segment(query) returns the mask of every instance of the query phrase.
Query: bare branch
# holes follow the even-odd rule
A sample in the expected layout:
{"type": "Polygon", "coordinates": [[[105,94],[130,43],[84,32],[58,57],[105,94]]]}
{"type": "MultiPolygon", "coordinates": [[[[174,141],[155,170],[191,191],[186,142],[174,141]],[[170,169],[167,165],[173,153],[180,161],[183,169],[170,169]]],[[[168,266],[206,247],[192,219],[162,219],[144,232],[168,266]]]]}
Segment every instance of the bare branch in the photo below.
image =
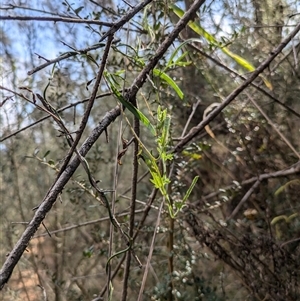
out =
{"type": "Polygon", "coordinates": [[[114,26],[114,23],[95,20],[88,20],[76,18],[58,17],[50,17],[30,16],[0,16],[0,20],[15,21],[15,20],[24,21],[48,21],[70,23],[89,24],[93,24],[101,26],[111,27],[114,26]]]}
{"type": "Polygon", "coordinates": [[[249,198],[252,194],[259,186],[261,182],[260,178],[258,177],[257,181],[254,183],[244,196],[239,203],[235,208],[228,218],[225,220],[229,220],[233,218],[238,212],[242,206],[249,198]]]}
{"type": "MultiPolygon", "coordinates": [[[[248,78],[243,75],[240,74],[213,57],[205,52],[200,48],[193,44],[188,44],[188,46],[189,46],[214,63],[218,66],[229,72],[242,79],[242,80],[246,80],[248,78]]],[[[271,94],[268,91],[261,87],[257,84],[251,81],[250,85],[254,87],[260,92],[262,93],[281,106],[296,116],[300,118],[300,113],[297,112],[287,105],[279,100],[271,94]]],[[[273,70],[275,68],[272,68],[272,72],[273,70]]],[[[286,59],[286,56],[283,58],[286,59]]]]}
{"type": "Polygon", "coordinates": [[[98,43],[92,46],[76,52],[68,52],[52,60],[50,60],[39,66],[27,72],[28,75],[31,75],[40,70],[52,64],[56,63],[60,61],[76,55],[79,53],[86,53],[92,50],[94,50],[102,47],[104,46],[100,43],[103,41],[109,36],[111,36],[125,24],[136,14],[153,0],[145,0],[138,5],[133,9],[129,11],[126,15],[121,18],[103,35],[98,43]]]}
{"type": "MultiPolygon", "coordinates": [[[[12,272],[26,248],[31,238],[37,230],[46,215],[51,209],[59,194],[70,179],[80,164],[80,159],[76,157],[71,162],[64,171],[59,179],[47,194],[42,203],[37,210],[33,218],[7,258],[0,272],[0,291],[9,279],[12,272]]],[[[119,116],[121,111],[119,107],[115,107],[112,111],[107,112],[97,127],[93,130],[91,134],[83,144],[79,150],[80,154],[84,157],[107,127],[119,116]]]]}
{"type": "Polygon", "coordinates": [[[264,111],[251,96],[249,93],[246,93],[246,94],[253,104],[263,116],[268,122],[279,136],[293,152],[298,158],[300,161],[300,155],[288,139],[282,134],[278,128],[278,126],[272,122],[272,121],[264,111]]]}
{"type": "Polygon", "coordinates": [[[160,223],[161,215],[163,208],[164,202],[162,201],[160,206],[153,234],[149,252],[146,264],[140,289],[137,301],[141,301],[145,287],[148,273],[152,256],[154,248],[156,235],[157,233],[157,228],[159,227],[160,223]]]}
{"type": "Polygon", "coordinates": [[[226,97],[224,101],[203,120],[195,127],[193,127],[190,131],[174,148],[174,152],[178,152],[182,150],[183,147],[203,130],[215,117],[219,115],[222,110],[227,106],[245,89],[260,75],[279,54],[283,49],[293,38],[300,30],[300,21],[295,29],[289,34],[287,38],[283,40],[280,44],[262,64],[252,73],[250,77],[246,80],[227,97],[226,97]]]}
{"type": "MultiPolygon", "coordinates": [[[[83,227],[90,225],[97,224],[104,221],[108,221],[110,220],[109,216],[94,220],[93,220],[81,223],[63,228],[56,230],[50,231],[50,233],[51,235],[59,233],[64,232],[70,231],[78,228],[83,227]]],[[[42,234],[35,235],[35,236],[31,238],[34,239],[41,237],[47,236],[49,234],[46,232],[42,234]]],[[[120,217],[129,215],[129,212],[122,212],[124,213],[119,213],[115,214],[116,217],[120,217]]],[[[144,212],[144,209],[140,209],[135,211],[135,214],[142,213],[144,212]]],[[[27,224],[26,222],[25,224],[27,224]]]]}
{"type": "MultiPolygon", "coordinates": [[[[32,127],[33,127],[38,124],[51,117],[51,115],[47,115],[26,126],[25,126],[18,130],[0,139],[0,142],[2,142],[32,127]]],[[[56,110],[58,114],[70,108],[75,107],[80,104],[82,104],[89,101],[90,98],[86,98],[86,99],[81,100],[74,103],[71,103],[63,107],[56,110]]],[[[106,92],[96,96],[96,99],[99,99],[104,97],[109,96],[113,93],[109,92],[106,92]]],[[[0,89],[2,88],[0,85],[0,89]]],[[[10,92],[14,93],[13,91],[10,92]]]]}
{"type": "MultiPolygon", "coordinates": [[[[291,166],[285,169],[274,172],[262,174],[259,177],[260,181],[266,180],[272,178],[284,177],[300,173],[300,161],[298,161],[298,162],[291,166]]],[[[258,177],[253,177],[251,178],[246,180],[240,183],[238,183],[242,186],[243,186],[254,183],[258,180],[258,177]]],[[[206,201],[222,193],[222,192],[223,191],[219,190],[215,192],[213,192],[203,197],[204,200],[206,201]]],[[[228,190],[237,185],[235,184],[222,188],[222,190],[228,190]]]]}

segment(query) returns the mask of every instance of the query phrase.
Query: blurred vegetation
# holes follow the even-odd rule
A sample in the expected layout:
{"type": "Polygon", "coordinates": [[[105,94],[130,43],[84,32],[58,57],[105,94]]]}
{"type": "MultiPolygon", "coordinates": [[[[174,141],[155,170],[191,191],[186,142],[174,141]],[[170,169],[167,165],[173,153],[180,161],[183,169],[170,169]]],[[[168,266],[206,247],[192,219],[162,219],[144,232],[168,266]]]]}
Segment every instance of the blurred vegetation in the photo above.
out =
{"type": "MultiPolygon", "coordinates": [[[[79,145],[84,142],[108,111],[119,105],[125,110],[97,141],[85,157],[91,173],[109,201],[120,227],[115,228],[97,191],[92,187],[85,169],[81,165],[67,184],[27,248],[2,292],[3,300],[140,300],[139,293],[147,300],[298,300],[300,295],[300,215],[299,211],[300,171],[300,66],[299,62],[300,44],[299,33],[255,82],[241,93],[200,133],[178,153],[173,153],[174,146],[236,88],[243,82],[237,73],[247,78],[253,71],[250,66],[258,67],[300,21],[300,6],[297,0],[255,1],[205,1],[190,23],[173,42],[137,94],[137,108],[126,103],[126,92],[141,71],[149,62],[177,24],[179,11],[186,11],[194,1],[181,1],[153,1],[116,32],[106,65],[106,75],[101,81],[96,99],[79,145]],[[132,194],[136,184],[135,215],[130,214],[132,194]],[[133,170],[138,167],[138,181],[132,181],[133,170]],[[138,141],[139,150],[136,156],[132,141],[138,141]],[[139,137],[134,134],[137,119],[139,123],[139,137]]],[[[96,49],[85,52],[80,50],[96,45],[109,28],[102,25],[34,20],[19,20],[17,16],[72,18],[116,22],[141,1],[45,1],[0,4],[2,16],[10,16],[16,19],[1,21],[1,165],[0,256],[2,264],[33,217],[33,209],[41,203],[52,184],[70,147],[65,136],[51,117],[37,107],[41,104],[35,94],[43,95],[60,116],[69,132],[75,136],[93,89],[106,41],[96,49]],[[69,58],[35,72],[27,73],[45,62],[70,52],[75,52],[69,58]]]]}

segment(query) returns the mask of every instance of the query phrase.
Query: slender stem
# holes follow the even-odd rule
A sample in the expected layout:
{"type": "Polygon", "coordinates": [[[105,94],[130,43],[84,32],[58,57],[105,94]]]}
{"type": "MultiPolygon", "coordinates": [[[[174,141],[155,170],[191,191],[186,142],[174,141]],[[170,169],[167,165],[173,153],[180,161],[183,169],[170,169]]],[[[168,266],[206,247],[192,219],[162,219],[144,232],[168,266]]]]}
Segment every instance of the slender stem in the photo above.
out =
{"type": "MultiPolygon", "coordinates": [[[[172,277],[174,269],[174,224],[175,220],[170,216],[169,217],[169,226],[168,245],[168,269],[170,280],[169,279],[168,290],[168,301],[172,301],[173,299],[173,292],[172,294],[173,288],[173,284],[172,277]]],[[[172,202],[171,200],[171,204],[172,206],[172,202]]]]}
{"type": "Polygon", "coordinates": [[[160,206],[154,231],[150,247],[149,253],[147,259],[146,265],[143,277],[137,301],[142,301],[143,294],[145,287],[149,269],[150,267],[150,263],[151,261],[154,248],[155,240],[157,232],[157,229],[160,223],[161,213],[164,205],[164,201],[162,201],[160,206]]]}
{"type": "MultiPolygon", "coordinates": [[[[131,241],[134,233],[135,217],[135,209],[137,194],[138,172],[138,168],[139,164],[138,162],[139,144],[138,140],[134,138],[133,161],[133,169],[131,191],[130,213],[129,230],[129,236],[131,241]]],[[[126,301],[127,298],[128,282],[130,272],[131,254],[130,250],[126,255],[125,267],[124,274],[123,282],[122,301],[126,301]]],[[[134,116],[134,131],[136,136],[139,137],[140,135],[140,123],[138,118],[134,116]]],[[[136,102],[135,105],[136,107],[136,102]]]]}

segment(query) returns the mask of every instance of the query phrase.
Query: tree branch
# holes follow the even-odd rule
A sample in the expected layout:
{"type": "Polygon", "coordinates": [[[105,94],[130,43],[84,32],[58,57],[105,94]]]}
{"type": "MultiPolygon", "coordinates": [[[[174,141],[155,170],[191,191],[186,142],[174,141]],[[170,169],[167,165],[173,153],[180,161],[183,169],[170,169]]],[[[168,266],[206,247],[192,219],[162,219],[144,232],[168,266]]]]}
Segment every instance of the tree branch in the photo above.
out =
{"type": "Polygon", "coordinates": [[[173,152],[177,152],[181,151],[184,146],[202,131],[205,127],[207,125],[220,114],[221,111],[227,106],[245,89],[261,74],[284,48],[300,30],[300,21],[293,31],[289,34],[287,38],[283,40],[280,44],[262,64],[252,73],[250,77],[246,80],[237,88],[214,110],[204,119],[195,127],[194,126],[184,138],[175,146],[173,152]]]}
{"type": "MultiPolygon", "coordinates": [[[[30,128],[51,117],[51,115],[47,115],[43,117],[26,126],[25,126],[18,130],[0,139],[0,142],[2,142],[30,128]]],[[[85,98],[87,99],[80,100],[74,103],[71,103],[67,105],[56,110],[58,114],[70,108],[75,107],[80,104],[82,104],[89,101],[90,98],[85,98]]],[[[97,99],[109,96],[113,93],[109,92],[106,92],[106,93],[99,94],[96,98],[97,99]]],[[[0,89],[6,90],[6,88],[0,86],[0,89]]],[[[10,92],[14,93],[13,91],[10,92]]]]}
{"type": "MultiPolygon", "coordinates": [[[[46,215],[51,209],[59,194],[70,179],[80,164],[80,160],[77,156],[69,164],[55,184],[47,194],[43,201],[35,213],[33,218],[8,256],[0,272],[0,291],[9,279],[12,272],[26,248],[31,238],[37,230],[46,215]]],[[[79,150],[81,156],[85,156],[103,132],[121,113],[120,109],[118,106],[108,112],[107,112],[96,128],[92,132],[90,136],[88,137],[79,150]]]]}
{"type": "Polygon", "coordinates": [[[233,211],[230,215],[226,220],[229,220],[233,218],[238,212],[242,206],[249,198],[262,181],[271,178],[280,177],[299,173],[300,171],[300,161],[297,162],[297,163],[292,166],[288,169],[279,171],[272,173],[267,174],[263,174],[257,177],[255,182],[247,192],[233,211]]]}
{"type": "Polygon", "coordinates": [[[153,57],[140,73],[135,79],[133,83],[127,93],[127,98],[130,102],[133,101],[138,91],[146,80],[151,70],[155,67],[158,62],[162,57],[166,51],[191,19],[192,19],[194,15],[200,7],[206,0],[199,0],[195,1],[181,19],[179,20],[174,29],[168,36],[161,44],[153,57]]]}
{"type": "Polygon", "coordinates": [[[101,26],[111,27],[115,24],[110,22],[105,22],[97,20],[88,20],[76,18],[56,17],[51,17],[31,16],[0,16],[0,20],[15,21],[13,20],[26,21],[50,21],[57,22],[74,23],[93,24],[101,26]]]}
{"type": "Polygon", "coordinates": [[[52,64],[56,63],[60,61],[76,55],[79,53],[86,53],[92,50],[94,50],[102,47],[101,42],[105,40],[107,37],[112,35],[118,30],[125,24],[136,14],[153,0],[145,0],[138,5],[134,8],[129,11],[126,15],[119,19],[101,38],[98,43],[92,46],[76,52],[72,51],[73,52],[68,52],[52,60],[50,60],[39,66],[38,66],[31,70],[26,73],[29,75],[31,75],[40,70],[52,64]]]}
{"type": "MultiPolygon", "coordinates": [[[[263,181],[272,178],[284,177],[300,173],[300,161],[298,161],[298,162],[286,169],[280,170],[275,172],[267,173],[259,175],[259,177],[256,176],[246,180],[240,183],[241,186],[243,186],[254,183],[255,182],[259,179],[260,179],[260,181],[263,181]]],[[[213,192],[203,197],[204,200],[207,201],[212,198],[217,196],[218,195],[223,192],[221,190],[217,190],[219,191],[213,192]]],[[[222,190],[226,190],[230,189],[235,186],[237,185],[235,184],[222,188],[222,190]]],[[[200,202],[200,201],[197,202],[193,204],[196,205],[200,202]]]]}
{"type": "MultiPolygon", "coordinates": [[[[214,63],[218,66],[231,73],[243,80],[247,79],[245,76],[240,74],[234,70],[224,64],[210,55],[208,54],[200,48],[193,44],[188,44],[188,46],[195,50],[202,55],[214,63]]],[[[275,97],[271,94],[265,89],[261,87],[257,84],[251,81],[250,85],[254,87],[260,92],[278,104],[283,107],[291,113],[300,118],[300,113],[297,112],[287,105],[275,97]]],[[[274,68],[272,68],[273,72],[274,68]]]]}

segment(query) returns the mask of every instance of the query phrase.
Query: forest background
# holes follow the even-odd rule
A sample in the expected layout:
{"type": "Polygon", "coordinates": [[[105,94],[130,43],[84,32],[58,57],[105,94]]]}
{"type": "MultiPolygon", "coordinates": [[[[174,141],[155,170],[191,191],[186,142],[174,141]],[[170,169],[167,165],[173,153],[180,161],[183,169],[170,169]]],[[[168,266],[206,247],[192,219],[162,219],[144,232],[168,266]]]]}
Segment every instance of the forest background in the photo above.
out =
{"type": "Polygon", "coordinates": [[[300,218],[299,214],[300,166],[300,6],[297,0],[252,1],[246,0],[124,1],[49,1],[1,1],[1,110],[0,119],[1,125],[0,284],[2,300],[124,300],[298,300],[300,295],[300,218]]]}

